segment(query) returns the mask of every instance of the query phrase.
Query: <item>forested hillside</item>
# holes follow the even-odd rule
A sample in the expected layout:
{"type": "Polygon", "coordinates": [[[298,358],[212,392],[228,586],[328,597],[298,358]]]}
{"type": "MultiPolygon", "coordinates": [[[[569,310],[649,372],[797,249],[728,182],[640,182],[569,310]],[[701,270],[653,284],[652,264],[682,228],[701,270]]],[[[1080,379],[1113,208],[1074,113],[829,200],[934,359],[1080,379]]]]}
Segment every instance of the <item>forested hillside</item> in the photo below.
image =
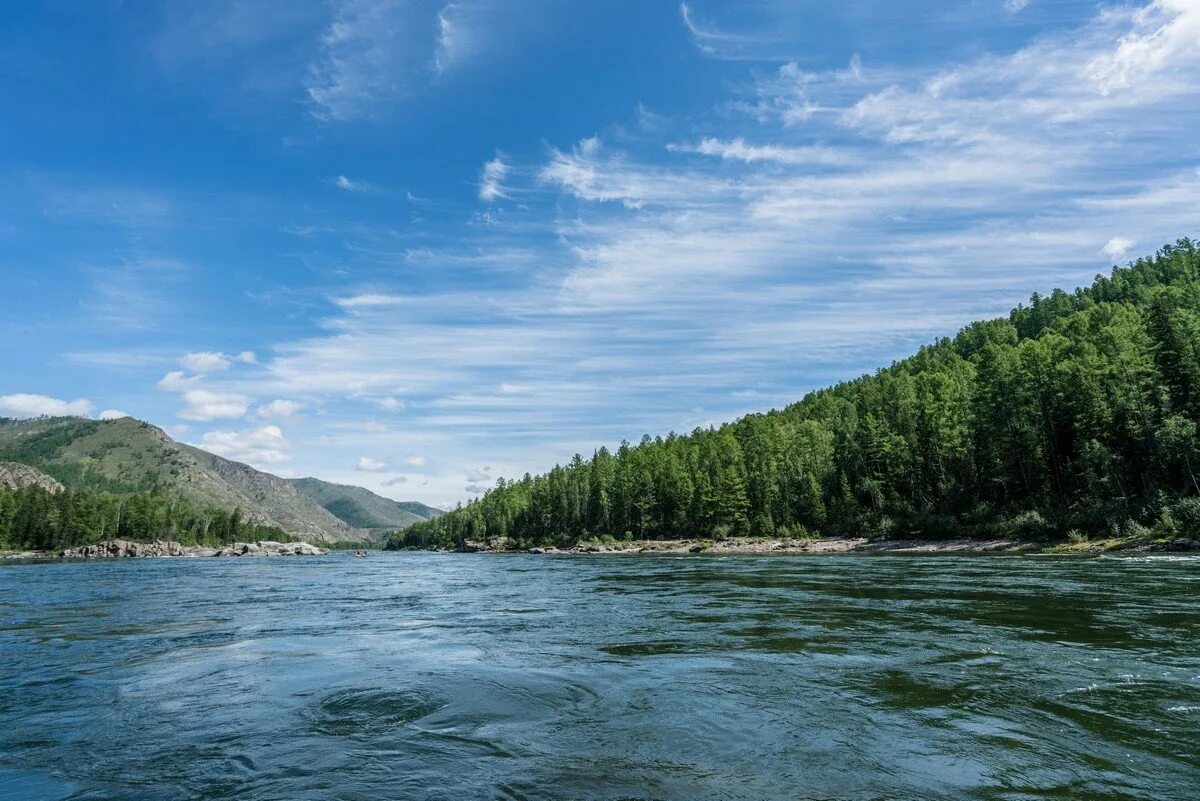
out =
{"type": "Polygon", "coordinates": [[[296,539],[279,528],[248,521],[240,508],[226,510],[198,504],[157,491],[118,494],[99,490],[77,491],[69,488],[55,491],[34,484],[21,490],[0,485],[0,550],[56,550],[114,539],[138,541],[171,540],[187,545],[215,545],[242,540],[292,541],[296,539]]]}
{"type": "Polygon", "coordinates": [[[1200,254],[1191,240],[1181,241],[1072,293],[1059,290],[1013,310],[1007,318],[978,322],[879,372],[811,394],[787,408],[748,416],[721,427],[659,437],[574,459],[542,476],[505,481],[462,509],[394,534],[389,547],[432,547],[505,537],[512,545],[567,544],[589,536],[653,538],[846,534],[930,536],[964,534],[1040,537],[1096,537],[1113,533],[1195,537],[1200,526],[1197,421],[1200,417],[1200,254]]]}

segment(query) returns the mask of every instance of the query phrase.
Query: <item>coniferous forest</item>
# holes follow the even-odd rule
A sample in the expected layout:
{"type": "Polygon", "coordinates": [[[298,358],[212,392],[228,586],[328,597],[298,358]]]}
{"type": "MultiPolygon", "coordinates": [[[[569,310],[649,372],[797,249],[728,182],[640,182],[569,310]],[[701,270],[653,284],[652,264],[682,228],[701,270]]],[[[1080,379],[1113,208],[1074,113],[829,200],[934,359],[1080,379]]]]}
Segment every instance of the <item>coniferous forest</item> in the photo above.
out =
{"type": "Polygon", "coordinates": [[[511,547],[570,545],[586,537],[643,538],[846,535],[930,537],[968,535],[1039,539],[1153,535],[1168,537],[1200,537],[1200,254],[1186,238],[1076,291],[1037,295],[1004,318],[978,322],[877,373],[810,394],[793,405],[712,428],[621,444],[615,453],[603,448],[540,476],[499,482],[482,497],[447,515],[392,534],[391,548],[455,547],[467,540],[507,540],[511,547]]]}
{"type": "Polygon", "coordinates": [[[263,525],[246,520],[239,509],[226,510],[200,505],[157,491],[130,493],[67,489],[55,493],[37,486],[16,490],[0,486],[0,549],[24,549],[50,551],[116,539],[136,541],[171,540],[186,545],[214,545],[243,540],[268,540],[288,542],[296,540],[277,527],[263,525]]]}

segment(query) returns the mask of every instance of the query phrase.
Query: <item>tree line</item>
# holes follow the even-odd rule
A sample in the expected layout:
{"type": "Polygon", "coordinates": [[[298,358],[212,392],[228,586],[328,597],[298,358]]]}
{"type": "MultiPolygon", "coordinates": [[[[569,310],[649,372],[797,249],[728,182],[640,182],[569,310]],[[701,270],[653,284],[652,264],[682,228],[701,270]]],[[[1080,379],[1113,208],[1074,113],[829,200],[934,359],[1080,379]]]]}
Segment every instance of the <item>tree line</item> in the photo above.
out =
{"type": "Polygon", "coordinates": [[[717,427],[623,443],[614,453],[601,447],[587,460],[579,456],[543,475],[499,482],[480,498],[438,519],[419,523],[390,536],[391,548],[455,547],[467,540],[505,540],[513,547],[571,544],[590,537],[644,538],[841,535],[981,535],[1035,538],[1127,534],[1200,537],[1200,439],[1200,254],[1192,240],[1184,239],[1078,290],[1036,296],[1004,318],[976,322],[886,369],[806,396],[795,404],[717,427]]]}
{"type": "Polygon", "coordinates": [[[103,491],[66,489],[55,493],[37,486],[17,490],[0,486],[0,550],[57,550],[115,539],[138,541],[171,540],[187,545],[213,546],[229,542],[268,540],[287,542],[296,540],[277,527],[259,524],[244,518],[240,509],[227,510],[201,505],[158,491],[135,493],[114,493],[103,491]]]}

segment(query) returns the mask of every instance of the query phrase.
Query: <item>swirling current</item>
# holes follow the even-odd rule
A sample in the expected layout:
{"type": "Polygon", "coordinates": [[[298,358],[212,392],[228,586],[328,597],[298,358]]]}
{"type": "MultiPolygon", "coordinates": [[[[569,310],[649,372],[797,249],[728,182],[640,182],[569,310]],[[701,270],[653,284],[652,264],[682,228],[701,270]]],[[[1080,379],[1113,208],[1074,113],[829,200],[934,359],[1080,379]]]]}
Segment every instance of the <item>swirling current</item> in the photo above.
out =
{"type": "Polygon", "coordinates": [[[901,556],[570,557],[372,553],[369,557],[128,560],[0,565],[0,799],[168,799],[455,799],[1194,799],[1200,796],[1200,558],[1163,556],[1112,558],[901,556]]]}

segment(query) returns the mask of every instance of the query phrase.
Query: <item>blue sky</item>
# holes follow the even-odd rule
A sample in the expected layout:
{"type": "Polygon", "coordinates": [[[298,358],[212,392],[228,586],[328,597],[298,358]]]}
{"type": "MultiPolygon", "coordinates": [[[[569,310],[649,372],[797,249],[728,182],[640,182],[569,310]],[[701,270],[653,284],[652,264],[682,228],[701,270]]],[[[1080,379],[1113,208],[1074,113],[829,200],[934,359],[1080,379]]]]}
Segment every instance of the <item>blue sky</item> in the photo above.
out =
{"type": "Polygon", "coordinates": [[[493,484],[647,432],[683,431],[794,401],[809,390],[874,369],[973,319],[1000,314],[1035,291],[1078,286],[1113,265],[1200,230],[1200,0],[1116,4],[1057,0],[657,2],[511,0],[151,3],[7,3],[0,14],[0,269],[7,298],[0,321],[0,414],[129,414],[157,423],[177,438],[284,475],[311,475],[448,506],[493,484]]]}

